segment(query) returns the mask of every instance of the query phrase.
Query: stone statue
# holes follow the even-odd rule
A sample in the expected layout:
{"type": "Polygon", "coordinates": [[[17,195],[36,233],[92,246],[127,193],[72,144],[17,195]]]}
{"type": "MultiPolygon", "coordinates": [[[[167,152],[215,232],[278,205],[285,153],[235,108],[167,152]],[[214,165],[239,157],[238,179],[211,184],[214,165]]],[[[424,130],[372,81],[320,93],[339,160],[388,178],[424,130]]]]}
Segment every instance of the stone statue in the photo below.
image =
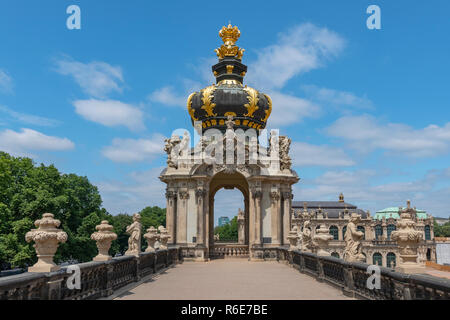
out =
{"type": "Polygon", "coordinates": [[[168,139],[165,139],[165,145],[164,150],[167,154],[168,155],[167,162],[168,167],[175,168],[177,168],[177,164],[179,156],[179,148],[175,148],[181,141],[179,137],[178,136],[174,136],[168,139]]]}
{"type": "Polygon", "coordinates": [[[391,233],[391,240],[397,241],[400,253],[400,260],[396,268],[397,271],[405,273],[422,273],[426,270],[424,266],[417,262],[419,241],[420,243],[423,239],[423,232],[414,229],[417,223],[412,219],[417,215],[415,208],[411,208],[409,199],[407,202],[407,208],[403,209],[399,208],[400,218],[397,222],[397,230],[391,233]]]}
{"type": "Polygon", "coordinates": [[[234,124],[235,124],[233,120],[233,116],[232,115],[228,115],[227,117],[227,121],[226,119],[225,123],[227,127],[227,130],[233,130],[234,124]]]}
{"type": "Polygon", "coordinates": [[[330,256],[330,254],[327,250],[329,241],[334,237],[329,233],[329,229],[323,224],[321,224],[319,229],[316,230],[316,233],[314,237],[314,241],[317,246],[317,255],[320,256],[330,256]]]}
{"type": "Polygon", "coordinates": [[[145,236],[144,237],[147,241],[148,246],[147,247],[145,251],[146,252],[155,252],[155,244],[158,239],[159,239],[159,235],[157,233],[158,230],[151,226],[151,227],[147,229],[147,233],[143,235],[145,236]]]}
{"type": "Polygon", "coordinates": [[[137,214],[137,213],[133,215],[133,223],[127,227],[126,232],[131,235],[130,236],[128,242],[128,249],[125,253],[125,255],[133,255],[138,256],[141,251],[141,232],[142,226],[140,222],[141,215],[137,214]]]}
{"type": "Polygon", "coordinates": [[[97,232],[96,232],[91,235],[91,239],[95,241],[99,252],[97,256],[93,258],[93,261],[107,261],[112,259],[108,252],[111,246],[113,240],[117,239],[117,234],[113,232],[113,226],[109,224],[107,220],[103,220],[100,225],[97,225],[96,228],[97,232]]]}
{"type": "Polygon", "coordinates": [[[350,217],[350,221],[347,226],[346,232],[344,236],[345,243],[346,245],[343,256],[343,259],[351,262],[356,261],[365,262],[365,257],[362,253],[361,241],[363,237],[364,233],[357,230],[357,225],[361,220],[361,216],[353,212],[350,217]]]}
{"type": "Polygon", "coordinates": [[[56,252],[59,243],[63,243],[67,241],[67,234],[63,231],[59,229],[60,221],[54,218],[54,215],[50,213],[43,213],[42,219],[36,220],[34,224],[37,228],[26,233],[25,240],[28,242],[34,241],[35,242],[34,246],[38,259],[37,263],[31,267],[28,268],[28,272],[52,272],[61,269],[53,262],[53,258],[56,252]]]}
{"type": "Polygon", "coordinates": [[[306,220],[303,225],[302,238],[301,250],[305,252],[312,252],[313,250],[313,245],[310,226],[310,221],[308,220],[306,220]]]}
{"type": "Polygon", "coordinates": [[[280,166],[280,170],[282,171],[286,170],[290,170],[292,162],[289,153],[291,141],[291,139],[286,136],[280,136],[279,138],[280,150],[279,148],[280,166]]]}

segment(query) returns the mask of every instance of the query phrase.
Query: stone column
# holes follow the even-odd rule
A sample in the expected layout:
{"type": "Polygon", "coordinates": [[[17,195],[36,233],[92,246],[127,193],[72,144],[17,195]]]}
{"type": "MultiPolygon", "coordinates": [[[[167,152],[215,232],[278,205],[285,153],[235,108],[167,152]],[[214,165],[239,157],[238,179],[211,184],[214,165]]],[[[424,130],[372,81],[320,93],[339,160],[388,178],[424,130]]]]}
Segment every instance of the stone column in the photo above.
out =
{"type": "Polygon", "coordinates": [[[107,220],[103,220],[105,221],[101,221],[101,224],[96,226],[97,231],[91,235],[91,239],[95,241],[99,252],[97,256],[93,258],[93,261],[107,261],[113,259],[109,254],[109,250],[111,246],[111,242],[117,238],[117,234],[113,232],[113,226],[109,225],[107,220]]]}
{"type": "Polygon", "coordinates": [[[282,221],[283,219],[282,238],[283,236],[282,244],[286,244],[289,243],[287,236],[291,228],[291,215],[290,215],[292,207],[292,200],[293,196],[292,192],[288,191],[284,191],[282,195],[283,195],[283,205],[284,207],[282,221]]]}
{"type": "Polygon", "coordinates": [[[207,192],[203,189],[197,189],[195,195],[196,193],[197,214],[197,245],[203,245],[204,243],[204,226],[205,222],[204,207],[204,198],[207,192]]]}
{"type": "Polygon", "coordinates": [[[250,248],[256,241],[256,229],[255,224],[256,226],[255,204],[255,200],[253,196],[254,190],[250,191],[249,202],[249,242],[250,248]]]}
{"type": "Polygon", "coordinates": [[[281,227],[282,227],[280,201],[280,194],[276,191],[271,191],[270,195],[271,201],[271,230],[272,244],[280,245],[282,242],[282,238],[281,240],[282,234],[281,227]]]}
{"type": "Polygon", "coordinates": [[[52,272],[61,269],[53,262],[53,258],[56,252],[59,243],[63,243],[67,241],[67,234],[63,231],[59,229],[60,221],[54,218],[54,215],[50,213],[44,213],[42,219],[36,220],[34,224],[37,228],[26,233],[25,240],[28,242],[35,241],[34,247],[36,250],[38,260],[36,264],[28,268],[28,272],[52,272]]]}
{"type": "Polygon", "coordinates": [[[189,194],[187,190],[183,190],[185,191],[179,191],[178,195],[178,199],[180,199],[180,200],[177,206],[177,219],[176,226],[177,224],[176,237],[177,237],[176,242],[179,244],[186,244],[187,242],[187,208],[188,206],[187,199],[189,199],[189,194]]]}
{"type": "Polygon", "coordinates": [[[416,223],[412,218],[417,215],[415,209],[411,208],[409,199],[408,201],[406,210],[399,208],[400,214],[400,218],[397,222],[397,230],[391,233],[391,239],[398,242],[400,258],[396,267],[396,271],[407,273],[422,273],[425,271],[425,267],[417,262],[418,256],[418,248],[419,244],[423,239],[423,233],[414,229],[416,224],[416,223]]]}
{"type": "Polygon", "coordinates": [[[262,243],[262,225],[261,208],[262,190],[258,190],[254,192],[253,196],[255,200],[255,243],[261,245],[262,243]]]}
{"type": "Polygon", "coordinates": [[[237,216],[238,230],[238,243],[240,244],[244,244],[245,242],[245,214],[240,208],[237,216]]]}
{"type": "Polygon", "coordinates": [[[176,243],[176,192],[170,190],[166,192],[166,223],[167,229],[171,237],[169,241],[171,244],[176,243]]]}

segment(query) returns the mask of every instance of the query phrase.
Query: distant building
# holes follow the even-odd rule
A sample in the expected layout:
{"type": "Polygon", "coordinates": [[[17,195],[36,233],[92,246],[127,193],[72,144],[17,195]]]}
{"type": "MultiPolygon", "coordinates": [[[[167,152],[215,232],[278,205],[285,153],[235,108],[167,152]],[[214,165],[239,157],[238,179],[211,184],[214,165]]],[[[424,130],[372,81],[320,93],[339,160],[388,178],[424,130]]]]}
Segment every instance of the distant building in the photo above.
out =
{"type": "MultiPolygon", "coordinates": [[[[329,250],[332,256],[339,258],[342,257],[345,248],[344,235],[352,212],[362,215],[357,229],[365,234],[362,241],[362,252],[366,257],[366,262],[370,264],[377,264],[386,267],[395,267],[399,255],[399,251],[397,242],[390,239],[390,234],[397,229],[397,221],[399,218],[399,207],[391,207],[379,211],[372,217],[368,211],[361,210],[354,205],[345,202],[343,194],[341,194],[338,201],[292,201],[292,222],[301,230],[303,225],[303,221],[306,217],[310,222],[313,237],[316,231],[323,223],[329,230],[330,234],[334,237],[329,244],[329,250]]],[[[436,261],[436,246],[434,240],[434,234],[433,217],[423,210],[416,210],[416,217],[413,218],[416,222],[416,229],[423,232],[423,239],[419,245],[418,252],[418,259],[422,264],[426,261],[436,261]]],[[[441,252],[447,251],[444,245],[441,248],[441,252]]],[[[442,259],[447,259],[442,252],[442,259]]]]}
{"type": "Polygon", "coordinates": [[[228,217],[224,216],[223,217],[219,217],[218,222],[218,223],[220,227],[225,225],[229,223],[230,221],[228,217]]]}
{"type": "Polygon", "coordinates": [[[444,225],[444,224],[449,222],[450,220],[449,218],[445,218],[435,217],[434,219],[438,225],[444,225]]]}

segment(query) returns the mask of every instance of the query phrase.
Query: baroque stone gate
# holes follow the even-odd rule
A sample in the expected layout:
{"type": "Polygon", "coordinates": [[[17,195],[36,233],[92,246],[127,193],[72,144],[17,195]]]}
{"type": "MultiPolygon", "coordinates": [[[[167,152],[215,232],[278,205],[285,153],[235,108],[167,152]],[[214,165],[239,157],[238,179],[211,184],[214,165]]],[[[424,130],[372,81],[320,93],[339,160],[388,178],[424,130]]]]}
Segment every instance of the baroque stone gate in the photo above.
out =
{"type": "Polygon", "coordinates": [[[233,252],[250,254],[250,258],[256,260],[263,258],[263,248],[288,244],[287,237],[291,227],[292,185],[300,179],[291,168],[291,160],[289,156],[290,139],[284,136],[280,136],[274,131],[264,141],[265,126],[272,110],[272,102],[269,96],[242,84],[248,67],[241,63],[243,50],[234,45],[240,35],[238,28],[229,25],[220,30],[219,34],[225,43],[216,52],[220,62],[211,67],[217,83],[189,95],[187,106],[197,137],[194,137],[195,147],[191,148],[191,137],[187,131],[182,137],[175,135],[166,140],[167,166],[160,175],[160,179],[167,184],[166,193],[167,200],[166,225],[171,238],[168,243],[179,245],[185,257],[190,257],[202,261],[214,256],[216,248],[214,244],[214,195],[222,188],[230,189],[238,188],[244,196],[243,235],[239,249],[233,252]]]}

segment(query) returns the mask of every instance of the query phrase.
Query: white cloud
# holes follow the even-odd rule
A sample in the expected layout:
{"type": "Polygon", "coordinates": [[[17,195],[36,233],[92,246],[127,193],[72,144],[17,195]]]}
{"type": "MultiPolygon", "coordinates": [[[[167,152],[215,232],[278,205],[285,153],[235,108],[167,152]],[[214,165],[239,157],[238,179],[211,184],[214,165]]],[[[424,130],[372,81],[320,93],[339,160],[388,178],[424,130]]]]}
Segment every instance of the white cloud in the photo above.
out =
{"type": "Polygon", "coordinates": [[[348,116],[340,118],[326,130],[332,136],[346,140],[350,147],[362,152],[369,152],[378,149],[383,149],[387,150],[392,154],[400,154],[411,157],[432,157],[449,152],[450,148],[450,122],[442,127],[435,125],[430,125],[422,129],[415,129],[405,124],[391,123],[380,123],[372,116],[362,115],[364,116],[348,116]]]}
{"type": "Polygon", "coordinates": [[[38,151],[42,150],[55,151],[60,151],[69,150],[74,148],[74,143],[66,138],[61,138],[47,135],[31,129],[24,128],[19,132],[8,129],[0,132],[0,150],[4,151],[17,156],[31,156],[28,151],[38,151]]]}
{"type": "Polygon", "coordinates": [[[164,153],[164,141],[165,137],[159,134],[155,134],[151,139],[123,139],[117,138],[112,140],[112,145],[104,148],[103,147],[102,154],[109,159],[115,162],[126,163],[147,161],[151,161],[156,157],[164,153]]]}
{"type": "Polygon", "coordinates": [[[20,122],[23,123],[42,126],[55,126],[61,123],[60,122],[60,121],[43,117],[17,112],[5,106],[0,105],[0,113],[4,113],[5,114],[11,118],[20,122]]]}
{"type": "Polygon", "coordinates": [[[165,184],[159,180],[158,176],[164,168],[162,167],[156,167],[147,171],[139,172],[133,172],[124,179],[98,182],[96,184],[102,197],[103,205],[111,214],[126,213],[131,214],[139,211],[148,206],[155,206],[166,207],[166,200],[164,195],[165,191],[165,184]]]}
{"type": "Polygon", "coordinates": [[[13,84],[12,79],[6,72],[1,69],[0,70],[0,91],[4,93],[10,93],[12,92],[13,84]]]}
{"type": "Polygon", "coordinates": [[[142,111],[138,107],[115,100],[102,100],[90,99],[88,100],[77,100],[73,102],[76,113],[88,120],[99,123],[103,125],[111,127],[116,126],[126,126],[132,131],[145,129],[145,126],[143,120],[144,116],[142,111]]]}
{"type": "Polygon", "coordinates": [[[338,148],[325,145],[312,145],[307,143],[299,142],[293,142],[292,144],[290,153],[293,160],[293,164],[296,166],[324,166],[329,167],[346,166],[350,166],[355,165],[355,162],[348,157],[343,150],[338,148]]]}
{"type": "Polygon", "coordinates": [[[269,93],[273,103],[273,107],[271,115],[268,120],[268,124],[272,126],[290,125],[299,122],[306,117],[314,117],[320,115],[320,107],[310,101],[297,97],[291,95],[285,94],[275,91],[269,93]]]}
{"type": "Polygon", "coordinates": [[[373,109],[373,105],[371,101],[365,97],[359,97],[354,94],[350,92],[334,90],[335,89],[322,88],[312,85],[305,85],[301,87],[312,100],[319,102],[338,107],[350,107],[360,109],[373,109]]]}
{"type": "Polygon", "coordinates": [[[257,60],[249,65],[249,72],[247,78],[249,82],[261,88],[272,89],[279,89],[285,86],[288,81],[295,76],[323,66],[327,60],[339,54],[344,47],[345,41],[336,33],[325,28],[321,28],[309,23],[305,23],[288,30],[288,32],[279,34],[277,43],[259,50],[257,60]]]}
{"type": "Polygon", "coordinates": [[[155,102],[170,106],[175,106],[182,107],[186,105],[187,96],[180,95],[176,93],[176,89],[170,86],[166,86],[156,90],[152,93],[150,94],[149,99],[153,102],[155,102]]]}
{"type": "Polygon", "coordinates": [[[104,98],[111,92],[122,92],[123,75],[120,66],[112,66],[107,63],[99,61],[95,61],[88,63],[79,62],[67,57],[65,57],[56,61],[56,71],[61,74],[72,76],[74,79],[84,92],[91,96],[99,98],[104,98]]]}

